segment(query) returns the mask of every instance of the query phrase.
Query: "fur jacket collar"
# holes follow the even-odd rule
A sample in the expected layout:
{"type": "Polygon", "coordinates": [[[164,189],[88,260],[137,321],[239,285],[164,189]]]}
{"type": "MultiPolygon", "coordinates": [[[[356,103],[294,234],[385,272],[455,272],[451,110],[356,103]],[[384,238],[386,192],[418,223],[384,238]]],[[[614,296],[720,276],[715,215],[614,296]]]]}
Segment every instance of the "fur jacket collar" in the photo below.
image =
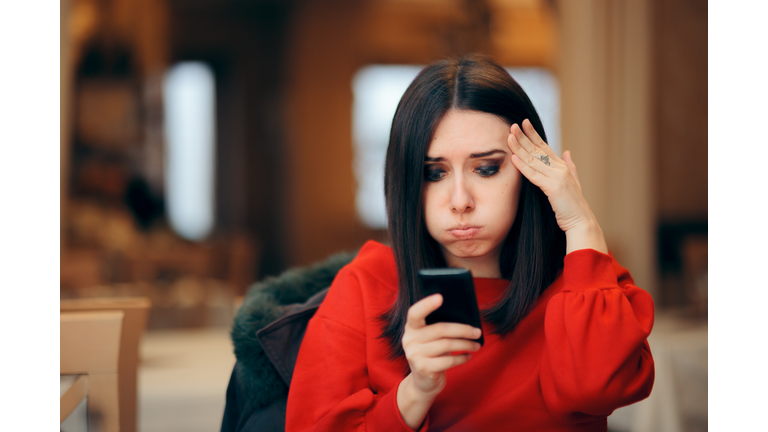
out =
{"type": "Polygon", "coordinates": [[[235,317],[231,334],[238,365],[237,372],[244,394],[253,408],[259,409],[267,406],[276,400],[286,396],[304,327],[300,329],[300,336],[287,343],[270,342],[267,337],[268,330],[294,322],[296,314],[303,313],[299,320],[304,326],[324,297],[324,290],[329,287],[338,271],[353,259],[356,253],[344,253],[333,256],[325,261],[309,267],[290,269],[278,277],[272,277],[253,285],[249,290],[235,317]],[[266,345],[277,343],[276,349],[266,345]],[[287,348],[281,345],[296,345],[287,348]]]}

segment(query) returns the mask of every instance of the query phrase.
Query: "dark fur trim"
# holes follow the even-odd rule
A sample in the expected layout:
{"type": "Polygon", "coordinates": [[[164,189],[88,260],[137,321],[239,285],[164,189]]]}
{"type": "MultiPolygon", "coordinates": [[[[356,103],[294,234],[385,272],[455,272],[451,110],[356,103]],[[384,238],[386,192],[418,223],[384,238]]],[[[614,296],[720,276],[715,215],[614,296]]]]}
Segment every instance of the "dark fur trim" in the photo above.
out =
{"type": "Polygon", "coordinates": [[[338,271],[353,259],[356,253],[341,253],[333,256],[325,261],[308,267],[291,269],[277,277],[271,277],[254,285],[249,289],[242,305],[236,314],[231,334],[238,363],[238,377],[250,405],[256,409],[263,408],[279,398],[287,395],[287,387],[265,353],[255,333],[282,316],[280,306],[304,302],[316,293],[330,286],[338,271]]]}

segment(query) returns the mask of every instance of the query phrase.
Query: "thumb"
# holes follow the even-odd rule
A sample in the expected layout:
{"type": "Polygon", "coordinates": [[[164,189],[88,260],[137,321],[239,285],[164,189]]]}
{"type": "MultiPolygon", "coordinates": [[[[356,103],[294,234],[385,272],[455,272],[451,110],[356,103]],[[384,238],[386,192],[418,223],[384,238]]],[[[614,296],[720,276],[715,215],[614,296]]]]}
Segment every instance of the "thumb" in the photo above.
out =
{"type": "Polygon", "coordinates": [[[576,167],[572,159],[571,152],[569,151],[565,151],[563,155],[563,158],[569,170],[569,171],[576,181],[579,187],[581,190],[581,186],[579,181],[576,167]]]}

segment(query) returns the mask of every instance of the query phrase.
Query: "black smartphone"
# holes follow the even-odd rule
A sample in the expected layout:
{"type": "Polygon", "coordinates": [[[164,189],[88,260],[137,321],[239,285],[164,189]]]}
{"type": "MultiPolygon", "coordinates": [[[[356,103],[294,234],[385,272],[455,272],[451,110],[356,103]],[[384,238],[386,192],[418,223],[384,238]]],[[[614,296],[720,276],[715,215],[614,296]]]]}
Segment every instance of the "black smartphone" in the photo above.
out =
{"type": "MultiPolygon", "coordinates": [[[[480,314],[475,294],[471,272],[467,269],[449,268],[419,270],[418,276],[421,286],[423,297],[438,293],[443,296],[443,303],[439,308],[426,317],[426,323],[431,324],[437,322],[452,322],[465,324],[482,329],[480,314]]],[[[485,341],[482,334],[479,339],[474,339],[482,345],[485,341]]]]}

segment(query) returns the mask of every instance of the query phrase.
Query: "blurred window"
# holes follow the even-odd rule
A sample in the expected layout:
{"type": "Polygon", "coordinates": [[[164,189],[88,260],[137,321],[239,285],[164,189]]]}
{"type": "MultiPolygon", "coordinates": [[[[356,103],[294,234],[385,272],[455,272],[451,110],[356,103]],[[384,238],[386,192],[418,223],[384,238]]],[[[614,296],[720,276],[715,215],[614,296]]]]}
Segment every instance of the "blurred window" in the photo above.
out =
{"type": "MultiPolygon", "coordinates": [[[[383,187],[384,165],[392,120],[398,103],[404,92],[423,66],[409,65],[371,65],[360,69],[353,79],[354,104],[353,109],[353,140],[354,152],[353,167],[357,183],[356,198],[356,212],[365,226],[376,229],[386,229],[387,223],[383,187]]],[[[550,146],[560,155],[560,110],[559,87],[557,80],[549,70],[542,68],[520,67],[511,67],[506,69],[526,92],[534,105],[545,128],[550,146]]]]}
{"type": "Polygon", "coordinates": [[[214,219],[214,152],[216,128],[215,107],[215,84],[213,72],[207,64],[200,62],[180,62],[172,67],[165,76],[163,86],[165,133],[165,180],[167,211],[172,228],[179,235],[189,240],[203,240],[212,230],[214,219]]]}

